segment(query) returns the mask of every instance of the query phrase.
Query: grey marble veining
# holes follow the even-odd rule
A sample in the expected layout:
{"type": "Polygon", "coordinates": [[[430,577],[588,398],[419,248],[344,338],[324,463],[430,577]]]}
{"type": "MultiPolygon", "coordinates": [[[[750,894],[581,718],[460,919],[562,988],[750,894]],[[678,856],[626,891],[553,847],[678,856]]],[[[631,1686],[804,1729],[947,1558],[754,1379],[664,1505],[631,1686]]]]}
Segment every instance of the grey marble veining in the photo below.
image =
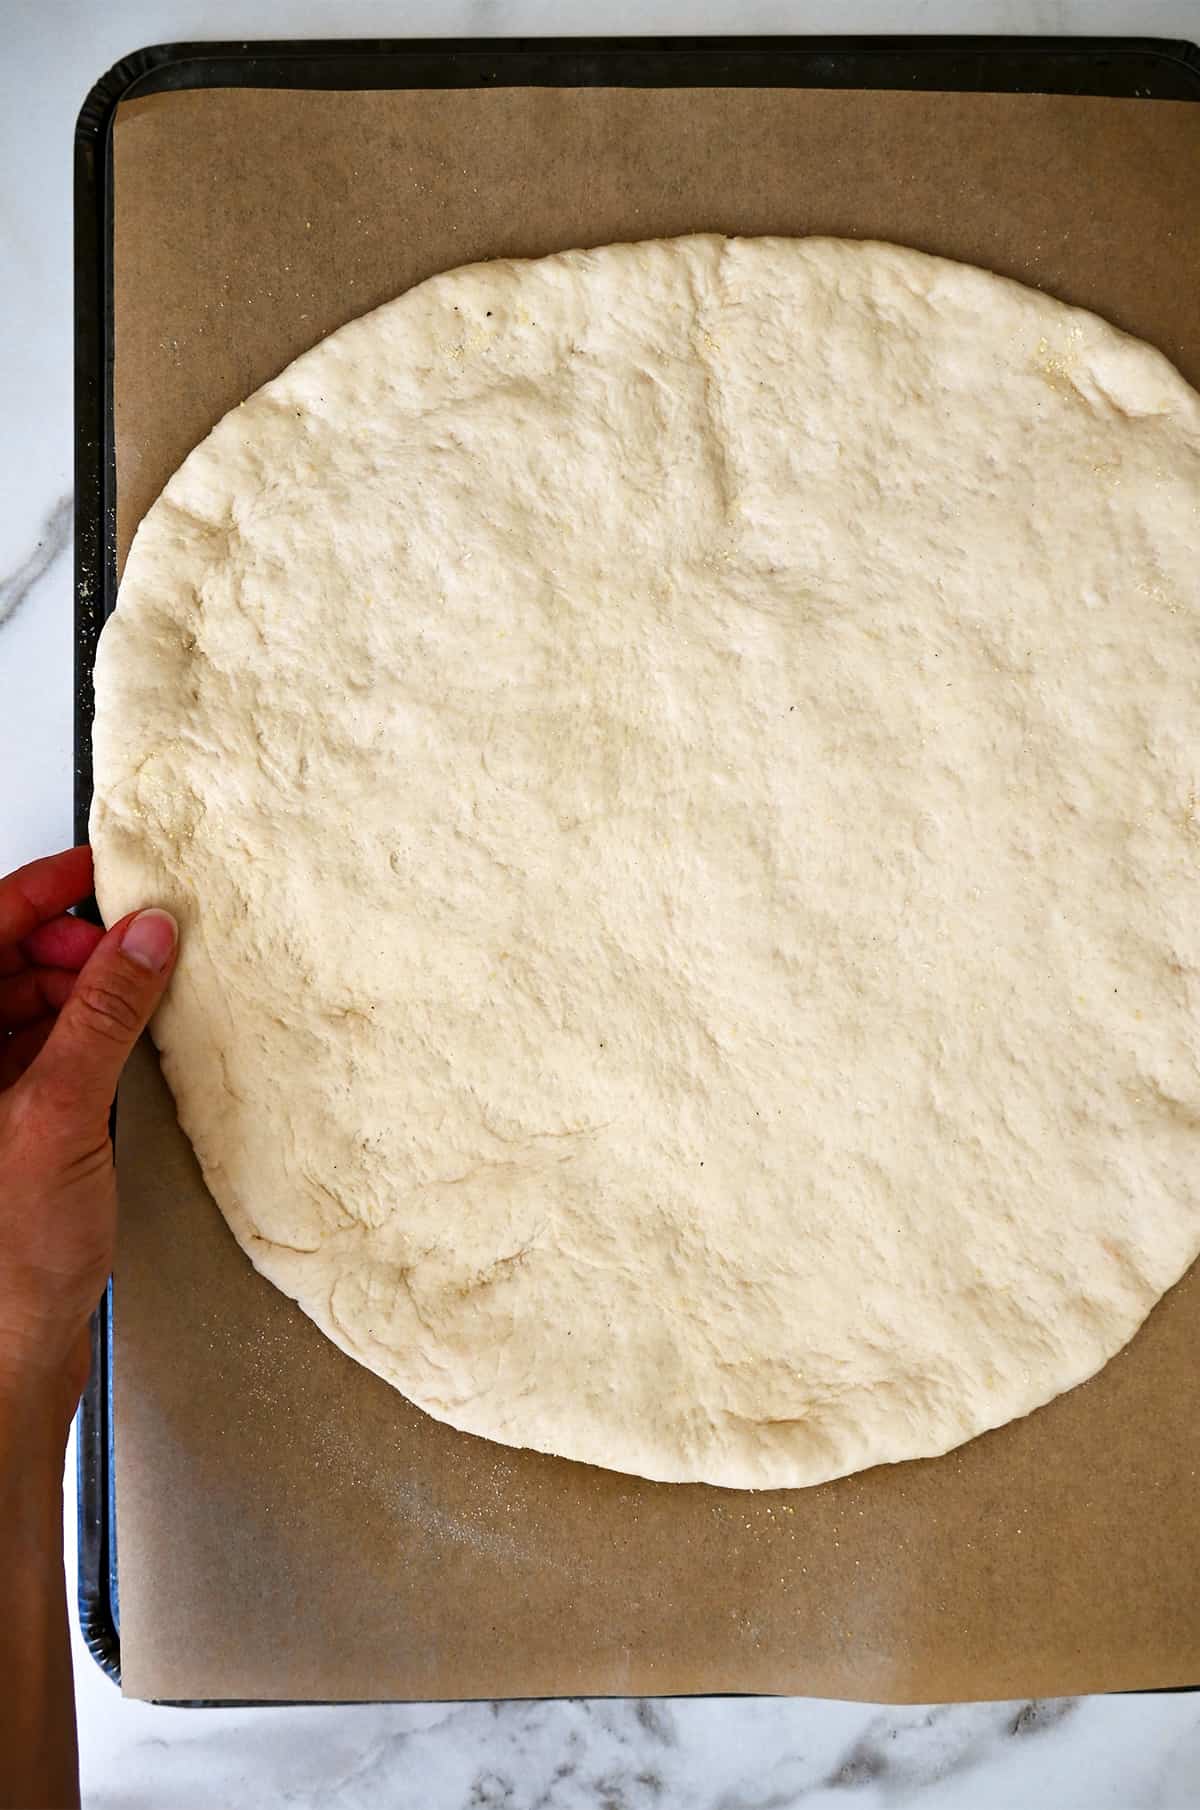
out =
{"type": "Polygon", "coordinates": [[[190,1740],[172,1725],[190,1713],[159,1711],[165,1735],[143,1739],[131,1754],[131,1776],[154,1776],[157,1798],[114,1776],[86,1798],[93,1810],[141,1810],[160,1805],[276,1804],[306,1810],[333,1803],[345,1810],[755,1810],[1060,1810],[1193,1810],[1199,1799],[1200,1708],[1185,1699],[1061,1700],[888,1709],[797,1700],[613,1700],[209,1713],[205,1731],[190,1740]],[[1148,1741],[1131,1740],[1135,1726],[1148,1741]]]}
{"type": "Polygon", "coordinates": [[[59,497],[38,527],[30,550],[13,570],[0,574],[0,629],[20,607],[38,583],[65,554],[70,543],[73,520],[73,499],[69,494],[59,497]]]}

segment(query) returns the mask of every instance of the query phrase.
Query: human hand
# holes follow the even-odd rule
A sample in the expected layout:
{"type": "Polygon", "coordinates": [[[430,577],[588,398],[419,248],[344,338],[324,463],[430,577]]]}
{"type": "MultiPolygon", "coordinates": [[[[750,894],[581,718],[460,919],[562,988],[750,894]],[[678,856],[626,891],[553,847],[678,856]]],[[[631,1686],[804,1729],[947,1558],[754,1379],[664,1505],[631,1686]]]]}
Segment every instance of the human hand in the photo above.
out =
{"type": "Polygon", "coordinates": [[[111,1269],[117,1200],[108,1122],[111,1104],[122,1066],[162,996],[175,961],[177,930],[171,915],[154,909],[129,914],[106,932],[64,913],[92,890],[91,850],[81,847],[27,865],[0,881],[0,1386],[35,1394],[67,1427],[88,1370],[88,1323],[111,1269]]]}

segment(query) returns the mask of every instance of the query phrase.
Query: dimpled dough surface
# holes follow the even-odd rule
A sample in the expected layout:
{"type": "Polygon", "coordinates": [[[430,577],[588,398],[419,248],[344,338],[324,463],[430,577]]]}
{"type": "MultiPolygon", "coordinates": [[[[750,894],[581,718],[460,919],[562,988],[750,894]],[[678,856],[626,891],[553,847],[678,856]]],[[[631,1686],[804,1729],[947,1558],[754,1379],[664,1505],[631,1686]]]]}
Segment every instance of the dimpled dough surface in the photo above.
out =
{"type": "Polygon", "coordinates": [[[1200,401],[1161,355],[1090,316],[988,273],[875,243],[695,237],[450,271],[334,334],[227,416],[175,474],[139,529],[96,665],[94,840],[104,915],[159,901],[182,919],[183,958],[154,1028],[166,1074],[213,1194],[247,1254],[347,1352],[454,1427],[653,1478],[752,1487],[807,1485],[871,1464],[940,1452],[1081,1382],[1126,1341],[1200,1247],[1197,1148],[1200,401]]]}

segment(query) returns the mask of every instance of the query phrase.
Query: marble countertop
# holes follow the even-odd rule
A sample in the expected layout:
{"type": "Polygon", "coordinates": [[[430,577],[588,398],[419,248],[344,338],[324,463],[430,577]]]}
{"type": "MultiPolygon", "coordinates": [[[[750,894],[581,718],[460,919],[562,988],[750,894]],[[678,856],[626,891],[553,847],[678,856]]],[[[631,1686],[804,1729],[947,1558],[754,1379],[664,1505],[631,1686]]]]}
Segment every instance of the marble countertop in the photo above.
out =
{"type": "MultiPolygon", "coordinates": [[[[787,1699],[558,1702],[200,1711],[168,1710],[121,1699],[76,1638],[84,1799],[93,1810],[196,1810],[321,1805],[378,1810],[832,1810],[849,1803],[862,1810],[917,1804],[930,1810],[1195,1810],[1200,1804],[1200,1694],[901,1708],[787,1699]]],[[[377,0],[7,0],[0,84],[0,227],[7,329],[0,344],[4,486],[0,498],[0,771],[7,779],[0,811],[0,872],[71,841],[71,138],[77,108],[95,78],[121,55],[145,43],[208,37],[754,32],[898,32],[1121,33],[1200,39],[1200,0],[847,0],[837,9],[808,0],[561,0],[412,0],[404,7],[377,0]]],[[[74,1570],[73,1496],[69,1489],[66,1537],[69,1574],[74,1570]]]]}

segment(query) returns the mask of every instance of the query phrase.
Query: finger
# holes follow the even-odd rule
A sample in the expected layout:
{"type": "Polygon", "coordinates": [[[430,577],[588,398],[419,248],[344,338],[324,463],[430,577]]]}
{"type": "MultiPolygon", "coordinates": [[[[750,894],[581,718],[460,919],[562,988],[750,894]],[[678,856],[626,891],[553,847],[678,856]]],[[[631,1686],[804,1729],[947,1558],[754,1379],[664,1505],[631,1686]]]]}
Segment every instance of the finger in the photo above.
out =
{"type": "Polygon", "coordinates": [[[27,937],[41,924],[59,915],[90,894],[92,886],[92,858],[90,848],[84,845],[28,864],[0,880],[0,945],[17,944],[27,937]]]}
{"type": "Polygon", "coordinates": [[[56,1021],[54,1015],[47,1015],[8,1035],[0,1036],[0,1090],[9,1087],[21,1077],[37,1058],[47,1041],[56,1021]]]}
{"type": "Polygon", "coordinates": [[[70,1117],[85,1129],[107,1114],[122,1067],[163,994],[175,961],[178,928],[168,912],[150,908],[122,919],[105,936],[81,972],[45,1046],[32,1069],[30,1078],[52,1092],[70,1117]]]}
{"type": "Polygon", "coordinates": [[[11,1030],[29,1023],[49,1013],[57,1013],[65,1004],[77,979],[74,973],[62,969],[44,968],[31,968],[17,975],[0,979],[0,1030],[11,1030]]]}
{"type": "Polygon", "coordinates": [[[52,919],[36,928],[23,942],[21,946],[28,959],[35,965],[54,968],[78,970],[83,966],[103,938],[103,929],[78,917],[64,915],[52,919]]]}

